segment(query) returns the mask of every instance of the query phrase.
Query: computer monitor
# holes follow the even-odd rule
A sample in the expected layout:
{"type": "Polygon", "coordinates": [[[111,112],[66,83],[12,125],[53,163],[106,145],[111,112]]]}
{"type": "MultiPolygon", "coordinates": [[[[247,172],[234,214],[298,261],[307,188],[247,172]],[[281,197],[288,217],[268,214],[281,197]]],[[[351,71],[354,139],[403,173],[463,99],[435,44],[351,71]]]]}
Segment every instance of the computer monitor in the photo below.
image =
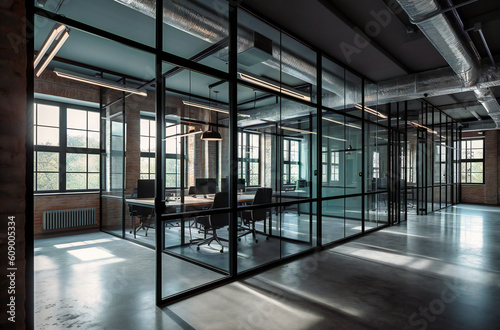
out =
{"type": "Polygon", "coordinates": [[[226,176],[225,178],[221,178],[221,181],[220,192],[229,192],[229,180],[226,176]]]}
{"type": "Polygon", "coordinates": [[[245,179],[237,179],[237,190],[240,191],[245,191],[245,179]]]}
{"type": "Polygon", "coordinates": [[[155,180],[147,180],[139,179],[137,182],[137,198],[154,198],[155,196],[155,180]]]}
{"type": "Polygon", "coordinates": [[[307,186],[307,181],[302,179],[298,179],[300,180],[297,180],[296,185],[296,189],[298,190],[302,188],[306,188],[307,186]]]}
{"type": "Polygon", "coordinates": [[[205,195],[210,194],[214,194],[216,193],[217,185],[217,179],[215,178],[196,178],[195,184],[195,188],[196,194],[205,195]]]}

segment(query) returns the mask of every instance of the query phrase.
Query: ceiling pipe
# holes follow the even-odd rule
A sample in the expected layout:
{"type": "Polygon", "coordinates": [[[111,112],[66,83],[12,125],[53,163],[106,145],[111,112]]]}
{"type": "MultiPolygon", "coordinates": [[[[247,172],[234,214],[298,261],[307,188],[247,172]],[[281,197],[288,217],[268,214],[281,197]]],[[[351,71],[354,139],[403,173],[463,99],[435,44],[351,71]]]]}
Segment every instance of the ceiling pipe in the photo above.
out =
{"type": "Polygon", "coordinates": [[[480,66],[479,59],[475,55],[471,46],[468,44],[463,35],[458,33],[441,10],[439,4],[434,0],[397,0],[398,2],[408,15],[411,21],[415,23],[448,63],[452,69],[462,81],[465,87],[475,87],[473,90],[478,100],[483,106],[496,124],[496,127],[500,127],[500,106],[489,89],[476,86],[480,77],[480,66]]]}

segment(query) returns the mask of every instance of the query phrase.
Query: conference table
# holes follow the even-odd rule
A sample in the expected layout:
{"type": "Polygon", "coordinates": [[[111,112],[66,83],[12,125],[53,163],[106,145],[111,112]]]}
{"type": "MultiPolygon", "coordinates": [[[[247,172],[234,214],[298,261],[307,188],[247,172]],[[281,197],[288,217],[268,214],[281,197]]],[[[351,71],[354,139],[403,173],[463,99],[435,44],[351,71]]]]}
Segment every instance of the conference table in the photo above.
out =
{"type": "MultiPolygon", "coordinates": [[[[166,213],[164,214],[169,214],[177,212],[177,209],[183,206],[187,209],[194,209],[210,207],[212,205],[214,198],[213,194],[206,197],[202,196],[195,197],[190,195],[184,197],[184,203],[181,203],[180,197],[171,198],[172,200],[164,201],[166,208],[166,213]]],[[[125,200],[127,204],[132,205],[154,208],[155,206],[155,202],[154,198],[127,198],[125,200]]],[[[242,204],[252,202],[254,199],[255,194],[238,194],[238,203],[242,204]]],[[[184,245],[184,225],[181,225],[181,245],[184,245]]],[[[134,220],[132,217],[132,227],[134,227],[134,220]]]]}
{"type": "MultiPolygon", "coordinates": [[[[194,197],[190,195],[188,196],[184,196],[184,203],[181,203],[180,197],[176,197],[175,200],[169,200],[165,201],[165,205],[167,209],[171,207],[180,207],[184,205],[186,208],[191,207],[207,206],[211,206],[213,202],[214,195],[210,195],[206,197],[194,197]]],[[[134,205],[150,207],[154,208],[154,198],[137,198],[133,199],[128,197],[125,201],[129,204],[134,205]]],[[[238,194],[238,203],[245,203],[252,202],[254,198],[254,194],[238,194]]]]}

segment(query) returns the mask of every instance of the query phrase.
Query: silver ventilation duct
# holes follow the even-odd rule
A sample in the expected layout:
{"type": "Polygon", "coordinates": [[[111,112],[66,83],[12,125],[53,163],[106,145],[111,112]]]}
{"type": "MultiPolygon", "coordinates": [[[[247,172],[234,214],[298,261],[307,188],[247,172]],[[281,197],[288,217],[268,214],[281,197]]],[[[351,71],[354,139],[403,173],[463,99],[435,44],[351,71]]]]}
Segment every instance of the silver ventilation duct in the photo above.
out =
{"type": "MultiPolygon", "coordinates": [[[[480,73],[479,59],[474,54],[464,37],[458,33],[444,14],[440,12],[440,8],[435,0],[397,0],[398,2],[408,15],[413,23],[416,24],[423,33],[441,54],[462,81],[465,87],[475,86],[478,81],[480,73]]],[[[498,127],[500,126],[500,106],[488,88],[482,88],[478,87],[473,90],[478,100],[488,112],[498,127]]]]}
{"type": "MultiPolygon", "coordinates": [[[[480,89],[500,85],[500,70],[494,66],[480,70],[479,64],[443,14],[417,24],[450,64],[451,68],[445,68],[411,75],[365,86],[365,103],[370,106],[387,103],[462,92],[479,90],[490,114],[500,113],[500,106],[485,96],[492,94],[480,89]]],[[[219,1],[215,0],[210,8],[198,1],[170,0],[163,10],[163,22],[170,26],[213,44],[227,37],[229,32],[225,8],[217,12],[219,1]]],[[[293,51],[273,42],[272,57],[262,63],[275,70],[279,70],[310,84],[316,85],[316,65],[293,51]]],[[[351,108],[357,103],[361,103],[361,92],[358,86],[333,73],[323,72],[323,89],[329,91],[323,95],[323,105],[336,109],[351,108]]],[[[433,0],[397,0],[414,21],[438,10],[438,6],[433,0]]],[[[115,1],[151,17],[156,17],[156,0],[116,0],[115,1]]],[[[238,31],[238,53],[251,47],[253,40],[253,31],[240,27],[238,31]]],[[[311,112],[310,108],[298,105],[294,102],[284,100],[281,104],[282,109],[291,108],[290,116],[296,117],[311,112]]],[[[262,119],[280,118],[276,105],[250,111],[262,114],[262,119]]],[[[256,123],[250,119],[243,119],[245,123],[256,123]]],[[[222,0],[220,8],[228,7],[222,0]]]]}

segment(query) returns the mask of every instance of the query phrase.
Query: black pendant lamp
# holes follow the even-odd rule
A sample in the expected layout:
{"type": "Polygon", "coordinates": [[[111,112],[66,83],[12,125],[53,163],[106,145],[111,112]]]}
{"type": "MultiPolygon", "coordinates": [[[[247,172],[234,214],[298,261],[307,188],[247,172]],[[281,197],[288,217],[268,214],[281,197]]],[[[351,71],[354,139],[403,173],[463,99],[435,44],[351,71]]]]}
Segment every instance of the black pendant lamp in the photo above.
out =
{"type": "MultiPolygon", "coordinates": [[[[221,135],[218,131],[213,128],[212,123],[211,116],[212,112],[210,109],[210,115],[209,113],[210,118],[210,122],[209,129],[202,134],[201,139],[201,140],[208,141],[220,141],[222,140],[222,136],[221,135]]],[[[219,91],[214,91],[215,94],[216,92],[216,97],[218,92],[219,91]]]]}

